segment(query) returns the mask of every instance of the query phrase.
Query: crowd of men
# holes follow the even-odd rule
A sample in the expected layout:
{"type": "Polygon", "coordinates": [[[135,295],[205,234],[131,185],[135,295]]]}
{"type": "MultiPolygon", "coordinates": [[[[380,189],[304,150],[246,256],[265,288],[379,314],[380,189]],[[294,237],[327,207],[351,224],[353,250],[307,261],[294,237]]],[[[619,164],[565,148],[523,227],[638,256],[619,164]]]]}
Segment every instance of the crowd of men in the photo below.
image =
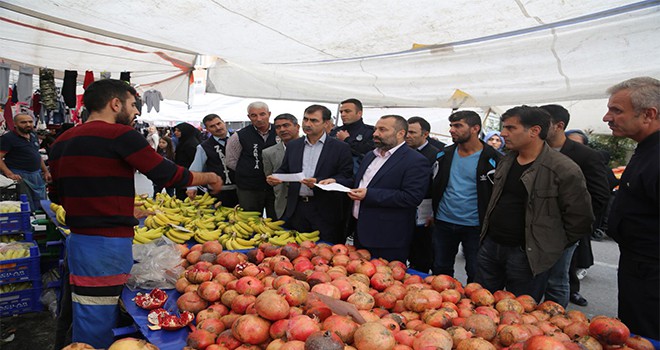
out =
{"type": "MultiPolygon", "coordinates": [[[[128,126],[135,117],[134,90],[111,80],[96,82],[85,93],[85,104],[91,112],[89,122],[64,133],[52,146],[52,188],[67,211],[72,233],[68,249],[75,320],[73,338],[103,348],[120,288],[130,269],[130,238],[135,221],[132,216],[132,172],[137,169],[162,186],[182,188],[186,196],[194,196],[204,184],[224,203],[285,220],[287,227],[301,231],[320,230],[323,241],[343,244],[350,235],[356,247],[368,249],[374,257],[404,261],[417,270],[453,276],[455,259],[461,244],[465,256],[468,282],[477,282],[491,291],[502,289],[560,303],[587,305],[580,293],[575,264],[576,251],[588,244],[596,219],[603,216],[611,193],[606,162],[595,150],[564,136],[571,117],[561,105],[517,106],[501,115],[502,131],[485,135],[479,114],[471,111],[455,111],[448,118],[453,145],[447,146],[429,138],[430,124],[425,118],[384,115],[372,126],[364,124],[362,103],[353,97],[340,103],[341,126],[333,126],[330,110],[318,104],[305,108],[301,123],[293,114],[279,114],[271,124],[269,106],[255,101],[246,108],[251,124],[230,135],[222,118],[212,113],[202,120],[211,137],[194,147],[194,158],[188,167],[164,161],[143,137],[128,126]],[[322,190],[318,185],[342,184],[348,192],[322,190]],[[283,181],[279,174],[303,174],[301,181],[283,181]],[[94,158],[99,166],[78,165],[81,156],[94,158]],[[85,251],[93,245],[93,258],[85,251]],[[97,264],[84,264],[92,258],[97,264]]],[[[608,234],[616,240],[621,250],[619,269],[619,316],[633,332],[658,340],[659,333],[659,190],[660,81],[644,77],[627,80],[609,89],[608,113],[603,117],[615,136],[628,137],[639,143],[623,175],[611,211],[608,234]]],[[[30,121],[20,114],[15,118],[16,130],[2,137],[0,170],[11,179],[51,180],[48,169],[34,157],[30,121]]],[[[43,196],[35,187],[35,197],[43,196]]]]}

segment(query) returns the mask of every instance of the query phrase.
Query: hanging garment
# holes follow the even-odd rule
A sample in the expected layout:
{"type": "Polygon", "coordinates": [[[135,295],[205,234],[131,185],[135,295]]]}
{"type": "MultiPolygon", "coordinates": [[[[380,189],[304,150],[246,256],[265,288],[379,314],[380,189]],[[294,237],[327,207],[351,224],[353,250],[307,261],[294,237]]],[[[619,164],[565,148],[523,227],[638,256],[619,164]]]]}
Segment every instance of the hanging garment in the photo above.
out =
{"type": "Polygon", "coordinates": [[[31,107],[34,112],[34,114],[38,116],[39,115],[41,114],[41,97],[40,90],[36,90],[32,97],[32,102],[31,107]]]}
{"type": "Polygon", "coordinates": [[[4,111],[3,115],[4,119],[4,123],[6,127],[5,130],[12,130],[14,129],[13,116],[13,107],[12,109],[13,103],[9,99],[4,106],[4,111]]]}
{"type": "Polygon", "coordinates": [[[94,82],[94,78],[93,71],[86,71],[84,80],[83,87],[85,89],[92,83],[94,82]]]}
{"type": "Polygon", "coordinates": [[[125,82],[130,83],[130,78],[131,80],[130,74],[132,73],[128,72],[121,72],[120,76],[120,80],[125,82]]]}
{"type": "Polygon", "coordinates": [[[111,79],[111,72],[104,71],[100,73],[100,79],[111,79]]]}
{"type": "Polygon", "coordinates": [[[33,88],[33,81],[34,69],[30,67],[21,67],[19,70],[19,76],[18,78],[16,95],[19,102],[24,102],[29,103],[32,96],[33,88]]]}
{"type": "Polygon", "coordinates": [[[76,104],[76,85],[77,75],[78,75],[77,71],[65,70],[64,74],[64,78],[62,88],[62,95],[66,104],[69,108],[75,108],[76,104]]]}
{"type": "Polygon", "coordinates": [[[143,103],[142,97],[138,94],[136,96],[136,108],[137,108],[139,112],[138,115],[142,115],[142,111],[143,103]]]}
{"type": "Polygon", "coordinates": [[[10,95],[12,104],[18,103],[17,90],[17,85],[15,84],[13,84],[10,95]]]}
{"type": "Polygon", "coordinates": [[[54,73],[53,69],[44,68],[40,68],[40,84],[41,100],[42,106],[48,110],[53,110],[57,108],[57,95],[55,85],[54,77],[54,73]]]}
{"type": "Polygon", "coordinates": [[[149,90],[144,93],[144,104],[146,104],[147,108],[147,112],[150,113],[153,107],[158,114],[160,107],[160,103],[163,99],[161,92],[157,90],[151,89],[153,90],[149,90]]]}
{"type": "Polygon", "coordinates": [[[0,102],[5,103],[9,95],[9,81],[10,69],[10,65],[6,63],[0,63],[0,102]]]}

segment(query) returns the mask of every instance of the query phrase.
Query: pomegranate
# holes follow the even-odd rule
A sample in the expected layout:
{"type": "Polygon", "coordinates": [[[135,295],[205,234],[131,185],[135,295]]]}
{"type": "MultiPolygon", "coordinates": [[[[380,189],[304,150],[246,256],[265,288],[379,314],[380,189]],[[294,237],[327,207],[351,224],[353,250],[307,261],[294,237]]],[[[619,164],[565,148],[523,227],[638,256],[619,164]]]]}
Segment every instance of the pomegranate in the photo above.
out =
{"type": "Polygon", "coordinates": [[[270,322],[256,315],[241,315],[233,324],[231,330],[234,337],[241,342],[244,343],[256,345],[265,342],[269,337],[269,329],[271,325],[270,322]]]}
{"type": "Polygon", "coordinates": [[[314,292],[319,294],[324,295],[337,300],[341,299],[341,292],[338,287],[337,287],[331,283],[318,283],[311,288],[311,292],[314,292]]]}
{"type": "Polygon", "coordinates": [[[388,287],[394,284],[394,279],[391,273],[377,272],[370,278],[370,285],[379,292],[384,291],[388,287]]]}
{"type": "Polygon", "coordinates": [[[653,350],[654,348],[653,344],[648,340],[640,336],[636,335],[629,337],[625,344],[627,346],[632,349],[639,350],[653,350]]]}
{"type": "Polygon", "coordinates": [[[297,340],[293,340],[287,342],[283,344],[280,350],[304,350],[305,348],[305,342],[297,340]]]}
{"type": "Polygon", "coordinates": [[[351,304],[355,305],[358,310],[370,310],[374,307],[375,303],[375,299],[368,293],[360,291],[357,291],[347,298],[347,302],[351,303],[351,304]]]}
{"type": "Polygon", "coordinates": [[[516,300],[520,302],[526,312],[531,312],[536,309],[537,305],[537,303],[534,298],[528,295],[522,295],[517,297],[516,296],[516,300]]]}
{"type": "Polygon", "coordinates": [[[211,281],[208,281],[201,283],[197,291],[201,298],[207,301],[213,302],[220,300],[221,294],[225,292],[224,287],[217,282],[211,281]]]}
{"type": "Polygon", "coordinates": [[[452,338],[453,346],[453,348],[456,348],[463,340],[468,339],[473,337],[472,333],[466,330],[462,327],[454,326],[447,328],[447,332],[449,333],[452,338]]]}
{"type": "Polygon", "coordinates": [[[495,300],[492,294],[487,289],[483,288],[481,289],[476,290],[471,294],[470,299],[478,306],[490,306],[494,304],[495,300]]]}
{"type": "Polygon", "coordinates": [[[630,336],[630,332],[627,326],[617,319],[608,317],[602,317],[596,316],[591,322],[589,326],[589,334],[603,344],[612,345],[624,345],[630,336]]]}
{"type": "Polygon", "coordinates": [[[583,346],[588,350],[602,350],[603,348],[601,344],[593,337],[586,335],[575,340],[575,342],[583,346]]]}
{"type": "Polygon", "coordinates": [[[344,350],[344,344],[338,335],[328,331],[319,331],[312,334],[306,339],[304,349],[307,350],[344,350]]]}
{"type": "Polygon", "coordinates": [[[185,277],[192,283],[197,284],[199,284],[206,281],[210,281],[213,277],[213,273],[211,271],[198,269],[197,268],[193,268],[189,270],[188,270],[184,273],[185,277]]]}
{"type": "Polygon", "coordinates": [[[275,321],[288,317],[290,310],[290,306],[284,297],[275,291],[265,292],[261,294],[256,298],[255,305],[256,312],[262,317],[271,321],[275,321]]]}
{"type": "Polygon", "coordinates": [[[206,349],[210,345],[215,343],[216,338],[216,334],[215,334],[203,329],[197,328],[188,335],[187,341],[187,345],[192,347],[195,349],[206,349]]]}
{"type": "Polygon", "coordinates": [[[504,299],[515,299],[516,297],[514,294],[508,291],[500,290],[498,290],[493,293],[494,300],[495,298],[495,303],[496,303],[504,299]]]}
{"type": "Polygon", "coordinates": [[[60,350],[78,350],[95,349],[95,348],[88,344],[84,343],[74,342],[76,343],[72,343],[65,347],[60,350]]]}
{"type": "Polygon", "coordinates": [[[431,349],[435,349],[448,350],[452,349],[452,338],[450,334],[446,331],[442,329],[436,328],[431,327],[421,331],[413,342],[413,350],[431,349]]]}
{"type": "Polygon", "coordinates": [[[203,329],[214,334],[216,336],[220,334],[226,328],[223,322],[219,319],[215,319],[211,318],[212,319],[207,319],[197,323],[197,328],[199,329],[203,329]]]}
{"type": "Polygon", "coordinates": [[[258,278],[251,276],[246,276],[239,278],[236,284],[236,291],[240,294],[244,294],[256,296],[260,294],[264,290],[264,286],[262,282],[258,278]]]}
{"type": "Polygon", "coordinates": [[[515,343],[522,342],[527,340],[532,337],[532,333],[530,331],[526,326],[522,325],[506,325],[498,332],[499,340],[501,344],[505,346],[509,346],[515,343]]]}
{"type": "Polygon", "coordinates": [[[215,308],[210,307],[197,313],[196,318],[196,323],[198,324],[203,321],[207,319],[217,319],[219,320],[225,313],[224,314],[215,308]]]}
{"type": "Polygon", "coordinates": [[[497,329],[494,321],[489,317],[485,315],[475,314],[468,317],[463,325],[464,328],[474,334],[474,336],[483,338],[489,341],[495,337],[497,329]]]}
{"type": "Polygon", "coordinates": [[[496,350],[496,347],[491,343],[483,339],[479,338],[470,338],[460,342],[456,348],[458,350],[496,350]]]}
{"type": "Polygon", "coordinates": [[[394,348],[396,342],[393,334],[383,325],[377,322],[368,322],[359,326],[354,335],[354,346],[359,350],[390,350],[394,348]]]}
{"type": "Polygon", "coordinates": [[[527,340],[524,344],[524,350],[565,350],[565,348],[561,341],[555,339],[549,336],[540,335],[534,336],[527,340]]]}
{"type": "Polygon", "coordinates": [[[188,311],[194,314],[196,314],[201,311],[208,307],[208,302],[204,300],[195,292],[186,292],[178,298],[177,303],[177,307],[182,311],[188,311]]]}
{"type": "Polygon", "coordinates": [[[233,337],[231,329],[226,329],[225,331],[221,332],[218,336],[215,343],[228,349],[233,350],[240,346],[241,342],[237,339],[233,337]]]}
{"type": "Polygon", "coordinates": [[[560,305],[557,302],[547,300],[537,306],[537,310],[539,310],[543,311],[547,313],[551,316],[553,316],[565,313],[565,309],[560,305]]]}
{"type": "Polygon", "coordinates": [[[297,315],[290,318],[287,326],[286,335],[288,340],[294,340],[305,341],[311,334],[320,330],[320,327],[318,322],[306,315],[297,315]]]}
{"type": "Polygon", "coordinates": [[[349,317],[337,315],[331,315],[323,321],[322,326],[322,330],[330,331],[338,335],[343,342],[347,344],[353,343],[354,332],[358,329],[359,325],[349,317]]]}
{"type": "Polygon", "coordinates": [[[512,298],[504,298],[497,302],[496,307],[495,305],[496,310],[500,312],[501,313],[505,311],[514,311],[520,314],[524,313],[524,308],[522,304],[518,301],[512,298]]]}
{"type": "Polygon", "coordinates": [[[256,296],[240,294],[234,297],[230,305],[232,311],[238,314],[245,314],[248,308],[256,301],[256,296]]]}
{"type": "Polygon", "coordinates": [[[453,277],[446,275],[441,274],[441,275],[434,276],[431,283],[431,287],[435,290],[439,292],[441,292],[448,289],[455,289],[456,287],[456,281],[453,277]]]}
{"type": "Polygon", "coordinates": [[[398,344],[401,344],[410,347],[411,349],[415,338],[418,333],[419,332],[411,329],[404,329],[394,333],[394,335],[395,339],[398,344]]]}

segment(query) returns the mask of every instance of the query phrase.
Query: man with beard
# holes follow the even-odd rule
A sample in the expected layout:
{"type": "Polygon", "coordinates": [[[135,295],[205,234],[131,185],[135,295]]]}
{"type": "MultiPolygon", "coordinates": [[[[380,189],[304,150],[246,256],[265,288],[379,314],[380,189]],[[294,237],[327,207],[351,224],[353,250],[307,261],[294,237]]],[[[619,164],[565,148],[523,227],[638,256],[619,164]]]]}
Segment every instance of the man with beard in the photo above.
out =
{"type": "Polygon", "coordinates": [[[450,132],[454,144],[445,148],[437,156],[438,172],[433,183],[433,208],[435,223],[433,238],[434,261],[432,270],[434,275],[443,274],[453,276],[455,260],[459,245],[462,244],[466,262],[467,283],[473,282],[476,274],[476,259],[479,246],[480,230],[492,190],[494,170],[501,155],[493,148],[485,144],[479,137],[481,130],[481,117],[473,111],[458,111],[449,116],[450,132]]]}
{"type": "Polygon", "coordinates": [[[138,111],[135,104],[136,90],[122,81],[111,79],[95,81],[86,90],[82,100],[90,113],[88,121],[63,133],[52,146],[50,162],[53,182],[51,191],[67,211],[67,223],[71,230],[66,249],[73,314],[72,337],[74,342],[85,342],[96,348],[108,348],[113,341],[112,329],[116,327],[119,316],[119,300],[124,284],[128,279],[133,264],[132,245],[134,227],[139,222],[134,216],[134,197],[135,193],[134,174],[137,169],[154,182],[164,187],[198,185],[209,185],[215,194],[222,188],[222,179],[214,173],[195,173],[164,159],[151,148],[145,138],[129,125],[138,111]]]}
{"type": "MultiPolygon", "coordinates": [[[[224,184],[220,193],[216,196],[223,206],[230,207],[235,207],[238,203],[234,174],[234,171],[228,168],[226,164],[226,146],[228,138],[228,132],[225,122],[216,114],[209,114],[203,118],[202,122],[211,136],[196,147],[196,152],[192,163],[189,168],[190,171],[209,171],[218,174],[222,179],[224,184]]],[[[192,199],[197,195],[197,187],[189,187],[186,192],[187,196],[192,199]]]]}
{"type": "Polygon", "coordinates": [[[418,152],[406,146],[404,141],[408,127],[407,121],[402,117],[397,115],[387,115],[380,118],[376,124],[373,136],[376,149],[366,154],[355,177],[355,188],[348,193],[349,198],[353,200],[352,217],[356,221],[354,237],[356,247],[369,249],[373,257],[380,257],[390,260],[398,260],[403,262],[407,260],[415,223],[417,206],[421,203],[428,189],[431,170],[428,160],[418,152]]]}
{"type": "Polygon", "coordinates": [[[286,209],[288,186],[288,182],[277,184],[269,181],[268,177],[280,167],[282,163],[288,142],[298,138],[300,127],[296,117],[291,114],[285,113],[277,116],[274,120],[275,131],[280,140],[277,144],[267,148],[262,151],[264,170],[267,183],[273,187],[275,198],[275,202],[274,206],[277,220],[282,217],[286,209]]]}
{"type": "Polygon", "coordinates": [[[39,201],[46,198],[46,193],[45,182],[51,182],[51,175],[42,158],[39,152],[39,141],[37,137],[34,133],[34,120],[32,116],[22,113],[18,113],[13,119],[15,127],[14,131],[9,132],[3,135],[0,139],[0,170],[7,177],[19,183],[20,192],[27,194],[30,203],[30,207],[33,211],[41,207],[39,201]]]}
{"type": "MultiPolygon", "coordinates": [[[[352,182],[352,160],[349,146],[341,141],[327,136],[324,129],[331,117],[331,111],[326,107],[319,105],[311,105],[305,109],[302,127],[306,137],[294,140],[288,143],[282,164],[276,173],[303,173],[305,178],[299,182],[290,182],[288,190],[287,205],[283,218],[287,223],[288,227],[301,232],[308,232],[319,230],[321,240],[334,244],[343,242],[343,228],[341,218],[342,213],[340,203],[344,197],[342,193],[333,191],[325,191],[315,187],[315,183],[324,184],[336,182],[349,187],[352,182]]],[[[266,180],[271,184],[277,185],[283,182],[271,174],[266,180]]]]}

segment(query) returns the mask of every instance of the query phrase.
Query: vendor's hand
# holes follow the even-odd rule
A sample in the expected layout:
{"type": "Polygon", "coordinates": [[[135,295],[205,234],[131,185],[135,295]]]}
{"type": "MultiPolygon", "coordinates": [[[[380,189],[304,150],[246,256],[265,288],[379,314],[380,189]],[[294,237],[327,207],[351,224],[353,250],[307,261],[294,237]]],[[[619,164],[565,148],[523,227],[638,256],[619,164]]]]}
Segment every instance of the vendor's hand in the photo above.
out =
{"type": "Polygon", "coordinates": [[[363,200],[366,196],[367,192],[367,188],[358,188],[356,189],[352,189],[347,193],[350,199],[359,201],[363,200]]]}
{"type": "Polygon", "coordinates": [[[305,185],[309,188],[314,188],[314,186],[316,182],[316,178],[307,178],[300,181],[300,182],[305,185]]]}
{"type": "Polygon", "coordinates": [[[188,189],[190,190],[186,190],[186,193],[187,197],[191,199],[191,200],[195,198],[197,194],[197,189],[188,189]]]}
{"type": "Polygon", "coordinates": [[[425,222],[424,228],[425,227],[430,227],[433,223],[434,218],[432,217],[428,217],[425,222]]]}
{"type": "Polygon", "coordinates": [[[344,130],[339,130],[336,134],[337,139],[343,141],[347,138],[350,137],[350,133],[348,131],[344,130]]]}
{"type": "Polygon", "coordinates": [[[43,177],[46,183],[48,183],[52,182],[52,176],[50,172],[48,171],[47,171],[43,173],[43,177]]]}
{"type": "Polygon", "coordinates": [[[139,208],[134,208],[134,217],[137,219],[144,218],[150,215],[151,215],[155,214],[151,211],[144,210],[139,208]]]}
{"type": "Polygon", "coordinates": [[[327,178],[329,179],[325,179],[318,182],[319,184],[324,185],[335,183],[336,183],[336,180],[333,178],[327,178]]]}
{"type": "Polygon", "coordinates": [[[15,181],[19,181],[23,179],[22,178],[21,176],[17,174],[12,173],[8,175],[7,176],[7,177],[15,181]]]}
{"type": "Polygon", "coordinates": [[[270,176],[267,176],[266,181],[269,185],[274,186],[281,184],[282,182],[281,180],[276,178],[276,177],[272,175],[268,175],[270,176]]]}
{"type": "Polygon", "coordinates": [[[216,194],[220,192],[223,185],[223,181],[221,177],[214,173],[210,173],[212,174],[212,180],[207,184],[210,188],[210,193],[212,194],[216,194]]]}

